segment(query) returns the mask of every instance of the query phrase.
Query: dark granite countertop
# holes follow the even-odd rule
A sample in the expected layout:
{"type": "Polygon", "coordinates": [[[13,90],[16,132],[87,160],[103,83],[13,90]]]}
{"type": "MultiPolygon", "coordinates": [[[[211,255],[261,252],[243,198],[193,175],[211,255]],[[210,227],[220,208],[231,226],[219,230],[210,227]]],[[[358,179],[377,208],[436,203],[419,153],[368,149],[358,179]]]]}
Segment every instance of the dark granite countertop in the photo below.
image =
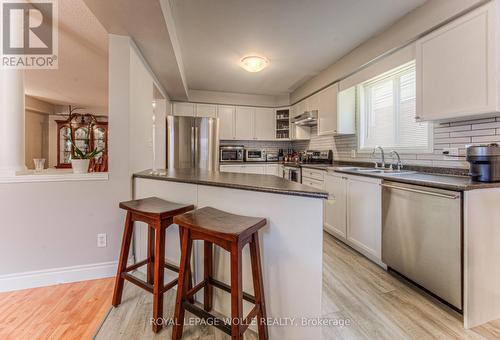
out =
{"type": "Polygon", "coordinates": [[[165,169],[161,175],[151,175],[149,170],[133,174],[133,178],[143,178],[176,182],[204,185],[222,187],[237,189],[272,193],[324,199],[328,197],[328,193],[318,189],[298,183],[286,180],[280,177],[267,175],[221,172],[213,172],[197,169],[165,169]]]}
{"type": "Polygon", "coordinates": [[[322,170],[327,170],[327,169],[332,167],[332,164],[300,164],[301,168],[306,168],[322,170]]]}
{"type": "Polygon", "coordinates": [[[491,188],[500,187],[500,182],[492,183],[487,183],[471,181],[470,177],[464,176],[460,176],[417,172],[393,175],[380,173],[361,173],[350,170],[343,170],[342,167],[331,167],[327,170],[353,175],[380,178],[391,181],[425,186],[458,191],[465,191],[477,189],[491,188]]]}

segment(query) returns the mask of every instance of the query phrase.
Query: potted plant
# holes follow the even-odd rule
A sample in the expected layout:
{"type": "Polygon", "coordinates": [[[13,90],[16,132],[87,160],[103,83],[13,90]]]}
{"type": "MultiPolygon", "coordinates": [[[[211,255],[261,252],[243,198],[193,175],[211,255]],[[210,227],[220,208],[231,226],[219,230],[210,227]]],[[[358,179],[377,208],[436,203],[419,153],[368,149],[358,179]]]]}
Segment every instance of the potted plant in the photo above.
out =
{"type": "Polygon", "coordinates": [[[88,173],[89,165],[91,159],[103,152],[103,149],[100,150],[96,147],[93,151],[89,152],[84,152],[75,145],[71,139],[70,139],[73,146],[74,150],[73,154],[71,158],[71,162],[73,171],[73,173],[77,174],[81,174],[88,173]]]}

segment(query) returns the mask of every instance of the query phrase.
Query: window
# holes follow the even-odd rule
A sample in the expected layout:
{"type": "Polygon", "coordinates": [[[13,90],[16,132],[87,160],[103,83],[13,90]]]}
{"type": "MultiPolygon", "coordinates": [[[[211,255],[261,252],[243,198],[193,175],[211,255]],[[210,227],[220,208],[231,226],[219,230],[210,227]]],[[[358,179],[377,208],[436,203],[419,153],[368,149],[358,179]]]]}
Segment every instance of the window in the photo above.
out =
{"type": "Polygon", "coordinates": [[[403,152],[432,152],[432,129],[431,124],[424,122],[420,123],[415,121],[416,101],[416,81],[415,62],[413,61],[402,66],[385,73],[377,77],[358,85],[360,114],[359,115],[359,151],[372,151],[377,145],[403,152]]]}

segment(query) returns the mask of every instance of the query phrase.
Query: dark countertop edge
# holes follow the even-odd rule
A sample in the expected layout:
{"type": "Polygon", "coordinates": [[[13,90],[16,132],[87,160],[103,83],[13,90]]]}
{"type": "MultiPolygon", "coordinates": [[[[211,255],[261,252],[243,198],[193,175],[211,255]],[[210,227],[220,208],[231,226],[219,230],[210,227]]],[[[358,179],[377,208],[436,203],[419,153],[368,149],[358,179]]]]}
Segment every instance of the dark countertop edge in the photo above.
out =
{"type": "Polygon", "coordinates": [[[159,176],[143,174],[139,174],[135,173],[132,178],[140,178],[167,181],[181,183],[202,185],[209,186],[221,187],[240,190],[252,191],[285,195],[296,196],[311,198],[328,199],[328,193],[324,192],[308,192],[291,190],[281,189],[277,189],[266,187],[265,188],[256,186],[243,185],[223,183],[199,180],[189,180],[174,178],[170,178],[163,176],[159,176]]]}
{"type": "MultiPolygon", "coordinates": [[[[391,176],[377,175],[366,173],[356,173],[349,171],[337,170],[333,170],[334,172],[346,174],[356,176],[360,176],[373,178],[377,178],[388,181],[404,183],[436,188],[441,189],[456,191],[466,191],[482,189],[493,188],[500,188],[500,182],[482,183],[483,182],[471,183],[462,185],[458,184],[449,184],[438,182],[427,181],[419,179],[413,179],[405,177],[397,176],[391,176]]],[[[426,174],[438,176],[453,177],[452,175],[436,174],[424,173],[426,174]]],[[[409,174],[406,176],[410,176],[413,174],[409,174]]]]}

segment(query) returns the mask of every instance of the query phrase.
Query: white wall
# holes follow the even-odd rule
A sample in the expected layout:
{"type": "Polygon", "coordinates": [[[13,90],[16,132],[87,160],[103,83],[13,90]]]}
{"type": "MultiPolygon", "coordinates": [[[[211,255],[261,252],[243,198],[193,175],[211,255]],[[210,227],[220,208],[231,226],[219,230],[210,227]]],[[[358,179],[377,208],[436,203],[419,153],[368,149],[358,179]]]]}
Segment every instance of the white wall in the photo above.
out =
{"type": "Polygon", "coordinates": [[[383,53],[401,45],[429,29],[481,1],[482,0],[429,0],[425,4],[406,15],[385,31],[363,43],[336,62],[331,65],[319,74],[295,90],[290,96],[290,102],[294,103],[298,101],[339,78],[348,74],[383,53]]]}
{"type": "Polygon", "coordinates": [[[289,106],[289,96],[287,95],[280,96],[262,95],[246,94],[226,92],[193,90],[189,90],[189,102],[216,103],[216,104],[237,105],[259,106],[270,107],[289,106]]]}
{"type": "Polygon", "coordinates": [[[132,123],[140,122],[144,127],[152,122],[150,118],[144,123],[141,118],[150,114],[153,78],[147,66],[138,55],[132,42],[128,37],[110,35],[109,49],[109,180],[104,181],[26,183],[0,184],[0,235],[0,291],[14,282],[20,287],[26,287],[30,285],[55,283],[60,281],[75,280],[95,276],[114,275],[119,251],[124,220],[124,213],[118,207],[118,202],[131,198],[131,173],[136,170],[141,170],[150,167],[149,163],[144,163],[148,158],[137,160],[150,146],[142,134],[131,133],[132,123]],[[79,274],[78,269],[70,275],[68,270],[64,269],[51,276],[48,281],[40,280],[40,272],[19,283],[18,273],[53,269],[63,267],[73,267],[87,264],[87,274],[79,274]],[[108,246],[100,249],[96,245],[96,233],[106,233],[108,237],[108,246]],[[136,91],[146,87],[150,89],[149,93],[136,91]],[[136,142],[140,145],[130,149],[130,145],[136,142]]]}
{"type": "Polygon", "coordinates": [[[33,158],[43,158],[48,159],[49,151],[49,144],[48,115],[43,113],[27,110],[25,112],[25,164],[28,169],[34,169],[33,158]]]}

